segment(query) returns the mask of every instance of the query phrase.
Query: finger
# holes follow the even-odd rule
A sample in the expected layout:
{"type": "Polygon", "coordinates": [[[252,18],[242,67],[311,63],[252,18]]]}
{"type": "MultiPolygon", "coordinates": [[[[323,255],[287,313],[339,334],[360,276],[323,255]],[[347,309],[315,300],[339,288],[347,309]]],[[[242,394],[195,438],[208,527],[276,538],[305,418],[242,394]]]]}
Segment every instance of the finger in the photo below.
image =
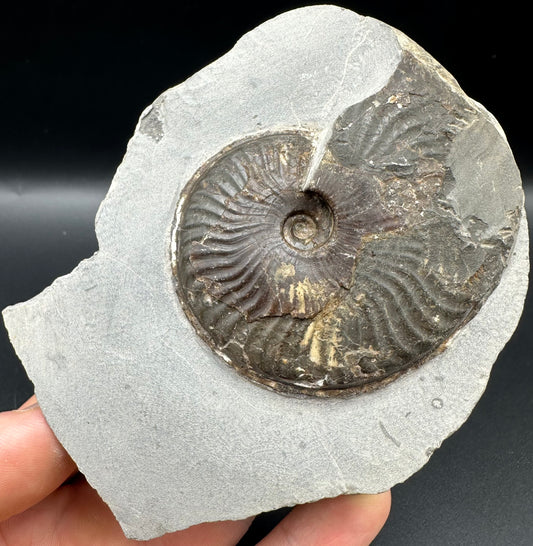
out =
{"type": "Polygon", "coordinates": [[[35,395],[33,395],[25,402],[18,408],[20,410],[29,408],[37,404],[37,400],[35,395]]]}
{"type": "Polygon", "coordinates": [[[34,399],[31,399],[18,410],[0,413],[0,521],[22,511],[43,499],[58,487],[76,470],[76,466],[59,443],[46,422],[39,407],[34,399]]]}
{"type": "MultiPolygon", "coordinates": [[[[88,484],[82,476],[75,481],[62,487],[34,507],[0,524],[0,533],[6,544],[29,544],[32,537],[39,536],[39,546],[48,546],[59,544],[74,544],[78,546],[92,546],[97,545],[114,546],[139,545],[137,541],[126,539],[119,525],[109,509],[94,490],[88,484]]],[[[252,518],[245,520],[208,523],[198,525],[142,543],[153,546],[234,546],[245,533],[251,522],[252,518]]]]}
{"type": "Polygon", "coordinates": [[[296,506],[259,544],[263,546],[317,546],[321,545],[350,546],[368,546],[380,531],[389,515],[391,500],[390,491],[375,495],[346,495],[330,499],[324,499],[314,503],[296,506]]]}

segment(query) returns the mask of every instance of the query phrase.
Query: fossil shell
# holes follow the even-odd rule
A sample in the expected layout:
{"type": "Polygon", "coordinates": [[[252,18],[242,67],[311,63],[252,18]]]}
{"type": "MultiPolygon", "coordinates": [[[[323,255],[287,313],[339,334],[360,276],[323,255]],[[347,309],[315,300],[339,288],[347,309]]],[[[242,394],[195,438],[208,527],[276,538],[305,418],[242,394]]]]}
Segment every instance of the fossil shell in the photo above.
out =
{"type": "Polygon", "coordinates": [[[260,133],[230,144],[201,168],[184,189],[177,213],[173,240],[176,289],[184,310],[199,334],[227,362],[248,378],[283,393],[320,395],[351,394],[382,385],[441,350],[452,334],[473,316],[498,283],[514,242],[521,206],[518,198],[503,200],[501,184],[492,191],[477,191],[475,180],[457,192],[451,150],[463,145],[481,163],[495,154],[510,156],[503,139],[481,118],[479,109],[460,91],[454,81],[435,64],[424,62],[408,51],[386,86],[375,94],[345,110],[330,128],[290,128],[260,133]],[[505,222],[491,224],[467,210],[472,200],[478,201],[477,209],[493,210],[501,202],[505,222]]]}

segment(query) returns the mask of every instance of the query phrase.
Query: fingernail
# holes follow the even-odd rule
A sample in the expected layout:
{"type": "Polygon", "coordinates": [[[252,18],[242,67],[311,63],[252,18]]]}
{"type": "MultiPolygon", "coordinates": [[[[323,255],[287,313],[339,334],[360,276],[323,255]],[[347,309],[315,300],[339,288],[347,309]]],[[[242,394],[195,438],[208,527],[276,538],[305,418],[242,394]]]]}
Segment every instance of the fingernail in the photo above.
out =
{"type": "Polygon", "coordinates": [[[34,402],[34,403],[30,405],[23,408],[20,408],[14,411],[21,412],[26,412],[35,409],[39,407],[39,403],[38,402],[34,402]]]}

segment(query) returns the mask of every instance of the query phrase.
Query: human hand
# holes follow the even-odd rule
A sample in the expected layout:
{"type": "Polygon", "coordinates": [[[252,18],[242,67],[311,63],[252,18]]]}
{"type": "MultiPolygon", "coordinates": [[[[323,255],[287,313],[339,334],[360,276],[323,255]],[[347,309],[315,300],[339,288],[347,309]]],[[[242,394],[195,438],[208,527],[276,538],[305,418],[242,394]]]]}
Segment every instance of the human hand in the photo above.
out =
{"type": "MultiPolygon", "coordinates": [[[[78,471],[74,463],[48,427],[34,396],[18,410],[0,413],[0,546],[13,546],[62,544],[76,546],[119,546],[137,543],[125,538],[111,511],[78,471]]],[[[390,491],[377,495],[348,495],[297,506],[260,542],[260,546],[306,545],[362,546],[370,544],[387,519],[390,508],[390,491]]],[[[235,545],[245,533],[254,518],[244,520],[204,523],[145,542],[151,546],[235,545]]]]}

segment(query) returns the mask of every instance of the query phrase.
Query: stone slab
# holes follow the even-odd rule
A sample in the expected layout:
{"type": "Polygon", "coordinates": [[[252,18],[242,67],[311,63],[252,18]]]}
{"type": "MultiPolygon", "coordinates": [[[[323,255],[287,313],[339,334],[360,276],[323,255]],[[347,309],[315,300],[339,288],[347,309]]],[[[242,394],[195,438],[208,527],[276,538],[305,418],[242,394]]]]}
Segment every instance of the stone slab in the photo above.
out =
{"type": "Polygon", "coordinates": [[[423,466],[437,447],[465,421],[485,388],[493,362],[517,326],[527,288],[528,256],[527,224],[523,210],[514,250],[500,282],[477,315],[449,341],[447,350],[383,388],[349,398],[319,399],[284,396],[244,380],[199,339],[180,306],[173,285],[169,246],[175,212],[182,188],[203,163],[231,143],[254,132],[291,127],[326,126],[348,107],[381,90],[396,69],[407,39],[387,25],[334,6],[315,6],[285,13],[245,35],[228,54],[161,96],[143,114],[96,219],[99,252],[31,300],[3,310],[11,341],[36,387],[36,393],[49,424],[87,478],[114,512],[128,538],[147,539],[205,521],[243,518],[264,511],[346,493],[376,493],[403,481],[423,466]]]}

